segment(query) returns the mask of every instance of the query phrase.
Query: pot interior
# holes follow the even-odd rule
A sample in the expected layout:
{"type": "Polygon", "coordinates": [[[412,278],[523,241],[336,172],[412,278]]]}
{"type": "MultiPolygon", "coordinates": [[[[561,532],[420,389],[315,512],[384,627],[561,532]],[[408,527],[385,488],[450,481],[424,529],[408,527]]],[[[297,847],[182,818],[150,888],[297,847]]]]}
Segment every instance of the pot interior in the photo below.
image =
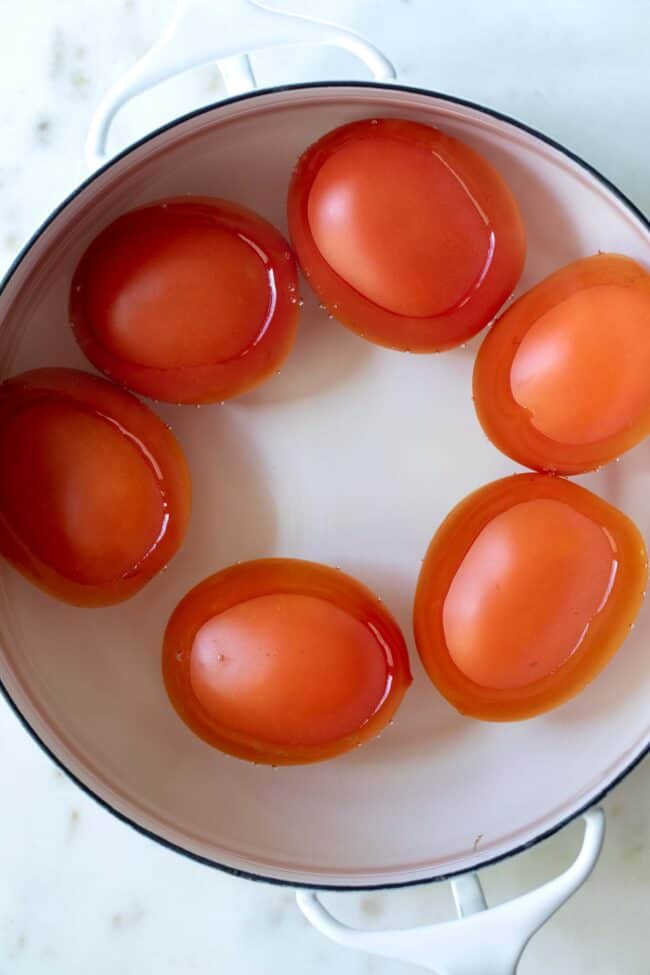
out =
{"type": "MultiPolygon", "coordinates": [[[[581,696],[550,714],[515,725],[486,724],[459,716],[436,692],[421,669],[411,636],[410,609],[420,562],[434,529],[457,500],[479,485],[518,469],[487,442],[474,416],[470,378],[478,342],[436,357],[401,354],[373,347],[330,320],[306,286],[298,342],[284,370],[263,387],[235,401],[204,408],[154,406],[181,440],[194,478],[194,510],[186,545],[166,570],[131,601],[113,608],[80,611],[42,595],[4,563],[0,567],[0,677],[17,708],[55,756],[95,794],[134,823],[191,853],[255,875],[314,885],[366,886],[434,878],[477,865],[534,840],[583,808],[630,766],[648,745],[650,608],[647,604],[621,653],[581,696]],[[179,598],[202,577],[238,560],[274,555],[308,558],[340,566],[372,587],[395,614],[408,637],[415,680],[395,721],[378,740],[350,755],[320,765],[274,769],[246,764],[212,750],[192,735],[168,705],[160,675],[160,645],[165,622],[179,598]]],[[[205,111],[159,134],[122,158],[78,193],[34,243],[0,296],[0,366],[3,377],[28,368],[57,364],[89,369],[68,328],[67,301],[71,273],[86,244],[116,215],[143,202],[183,193],[221,196],[244,203],[286,231],[285,203],[288,180],[299,153],[325,131],[356,118],[395,115],[439,126],[482,152],[508,180],[524,213],[530,248],[519,292],[568,261],[603,250],[619,251],[650,264],[650,233],[637,214],[587,170],[535,136],[478,110],[423,93],[363,86],[317,86],[264,94],[205,111]]],[[[650,456],[647,442],[607,468],[578,480],[632,515],[647,539],[650,529],[650,456]]]]}

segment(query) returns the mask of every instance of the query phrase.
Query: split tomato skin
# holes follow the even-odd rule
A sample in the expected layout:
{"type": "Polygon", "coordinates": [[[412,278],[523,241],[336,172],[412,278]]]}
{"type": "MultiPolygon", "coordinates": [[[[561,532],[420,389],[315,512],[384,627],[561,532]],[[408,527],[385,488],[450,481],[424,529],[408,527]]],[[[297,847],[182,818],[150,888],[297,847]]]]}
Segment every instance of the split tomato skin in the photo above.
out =
{"type": "Polygon", "coordinates": [[[4,473],[0,483],[0,553],[31,582],[58,600],[82,607],[108,606],[130,598],[168,564],[184,540],[191,507],[191,482],[182,448],[163,422],[132,395],[100,377],[69,368],[43,368],[17,375],[0,385],[0,461],[4,473]]]}
{"type": "Polygon", "coordinates": [[[250,390],[278,371],[291,350],[296,332],[300,300],[295,259],[287,242],[269,222],[246,208],[218,198],[178,197],[153,203],[121,215],[92,241],[75,270],[70,293],[70,317],[75,338],[88,359],[101,371],[125,387],[150,398],[166,402],[198,404],[222,401],[250,390]]]}
{"type": "Polygon", "coordinates": [[[594,470],[622,455],[650,433],[650,386],[647,380],[650,369],[650,274],[632,259],[616,254],[601,253],[572,263],[555,272],[520,297],[498,319],[482,343],[475,364],[473,382],[474,404],[483,430],[495,446],[517,462],[535,470],[571,475],[594,470]]]}
{"type": "Polygon", "coordinates": [[[304,151],[293,174],[288,195],[289,230],[296,254],[308,281],[331,316],[370,341],[397,350],[427,353],[445,350],[466,341],[486,326],[515,288],[523,267],[526,247],[524,225],[516,202],[506,183],[487,161],[465,144],[429,126],[406,120],[381,118],[352,122],[327,134],[304,151]]]}
{"type": "Polygon", "coordinates": [[[306,764],[330,759],[372,739],[390,722],[411,682],[408,654],[401,631],[379,599],[356,579],[328,566],[296,559],[263,559],[231,566],[202,581],[183,598],[171,616],[164,637],[162,664],[164,682],[172,705],[188,727],[210,745],[232,756],[261,764],[282,765],[306,764]]]}
{"type": "Polygon", "coordinates": [[[487,721],[515,721],[540,715],[575,696],[602,671],[624,641],[640,609],[647,582],[647,552],[638,528],[621,512],[579,485],[548,474],[514,475],[483,486],[460,502],[443,522],[431,541],[422,566],[414,601],[414,626],[417,649],[430,679],[447,700],[462,714],[487,721]]]}

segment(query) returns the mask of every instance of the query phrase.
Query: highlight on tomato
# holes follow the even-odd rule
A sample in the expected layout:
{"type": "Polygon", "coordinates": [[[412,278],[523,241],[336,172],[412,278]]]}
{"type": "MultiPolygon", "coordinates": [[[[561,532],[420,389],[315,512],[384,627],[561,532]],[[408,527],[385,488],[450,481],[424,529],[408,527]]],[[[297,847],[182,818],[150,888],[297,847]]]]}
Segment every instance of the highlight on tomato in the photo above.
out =
{"type": "Polygon", "coordinates": [[[418,352],[437,352],[465,342],[487,325],[512,293],[522,272],[525,255],[525,233],[518,205],[506,183],[488,161],[464,143],[432,127],[407,120],[381,118],[352,122],[329,133],[305,150],[292,177],[288,199],[289,232],[302,269],[320,300],[333,317],[368,340],[394,349],[418,352]]]}
{"type": "Polygon", "coordinates": [[[59,600],[79,606],[103,606],[120,602],[135,594],[172,559],[183,540],[190,512],[191,490],[188,469],[178,442],[160,419],[132,395],[101,378],[72,369],[44,368],[17,375],[0,386],[0,553],[31,582],[59,600]]]}
{"type": "Polygon", "coordinates": [[[489,721],[512,721],[540,715],[576,695],[599,674],[622,645],[640,608],[647,581],[647,556],[644,542],[636,526],[619,510],[575,483],[545,474],[521,474],[494,481],[471,494],[452,510],[435,534],[424,559],[415,596],[414,625],[417,648],[430,679],[453,706],[463,714],[489,721]]]}
{"type": "Polygon", "coordinates": [[[97,368],[126,387],[154,399],[178,403],[205,403],[224,400],[251,389],[279,370],[292,346],[297,325],[299,301],[296,262],[287,242],[268,221],[241,206],[221,199],[186,196],[157,202],[123,214],[101,232],[84,253],[75,272],[70,293],[70,313],[74,334],[84,353],[97,368]]]}
{"type": "Polygon", "coordinates": [[[399,627],[379,599],[356,579],[325,565],[293,559],[264,559],[233,565],[204,580],[183,598],[168,621],[163,648],[163,675],[169,698],[184,723],[207,743],[231,755],[258,763],[283,765],[317,762],[342,754],[378,735],[393,717],[411,681],[407,649],[399,627]]]}
{"type": "Polygon", "coordinates": [[[595,469],[624,453],[650,434],[650,273],[633,260],[620,255],[600,253],[565,266],[525,293],[499,318],[486,337],[477,356],[474,373],[474,398],[477,414],[487,436],[502,451],[520,463],[534,469],[571,475],[595,469]]]}

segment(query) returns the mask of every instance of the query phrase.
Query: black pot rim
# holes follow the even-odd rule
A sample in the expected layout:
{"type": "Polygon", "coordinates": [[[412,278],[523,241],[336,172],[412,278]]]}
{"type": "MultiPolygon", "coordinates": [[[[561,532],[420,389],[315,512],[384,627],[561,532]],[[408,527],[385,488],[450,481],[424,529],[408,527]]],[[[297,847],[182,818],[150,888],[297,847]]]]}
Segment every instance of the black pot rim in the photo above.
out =
{"type": "MultiPolygon", "coordinates": [[[[394,91],[431,97],[451,104],[470,108],[531,135],[571,160],[592,176],[623,204],[649,232],[650,220],[619,188],[600,172],[570,149],[536,129],[506,114],[473,101],[433,90],[393,83],[348,81],[324,81],[275,86],[230,97],[189,112],[156,129],[130,145],[110,159],[81,183],[52,211],[19,252],[0,283],[1,296],[24,258],[61,212],[89,186],[116,163],[155,138],[192,119],[208,113],[217,108],[270,94],[336,88],[350,88],[394,91]]],[[[25,730],[49,757],[82,791],[119,820],[160,845],[191,860],[220,870],[235,877],[286,887],[344,892],[395,889],[448,880],[465,873],[480,870],[526,851],[554,834],[597,804],[631,772],[650,752],[650,745],[646,746],[620,773],[611,780],[586,804],[531,839],[499,855],[487,858],[466,869],[411,880],[374,884],[331,884],[307,883],[258,874],[232,867],[189,850],[144,827],[105,800],[68,769],[28,722],[0,679],[0,691],[25,730]]]]}

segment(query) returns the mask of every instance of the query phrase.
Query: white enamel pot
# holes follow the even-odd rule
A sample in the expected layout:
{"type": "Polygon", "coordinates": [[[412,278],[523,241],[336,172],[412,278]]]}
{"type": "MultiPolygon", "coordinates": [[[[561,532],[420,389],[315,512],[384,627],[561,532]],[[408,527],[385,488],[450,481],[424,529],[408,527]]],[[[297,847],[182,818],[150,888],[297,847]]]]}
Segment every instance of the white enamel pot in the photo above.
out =
{"type": "MultiPolygon", "coordinates": [[[[602,842],[603,816],[593,805],[642,758],[650,743],[650,606],[646,606],[625,646],[602,675],[576,699],[548,715],[510,725],[486,724],[459,716],[430,686],[410,640],[415,679],[393,726],[370,745],[329,763],[276,770],[233,760],[204,745],[180,722],[166,700],[160,673],[160,643],[165,621],[179,598],[203,576],[237,560],[274,555],[308,558],[343,567],[378,591],[411,638],[411,602],[420,562],[433,531],[455,502],[475,487],[516,469],[483,438],[471,402],[471,373],[477,342],[439,356],[413,356],[376,348],[329,320],[305,285],[299,339],[286,367],[265,386],[235,401],[201,409],[156,406],[180,438],[192,469],[195,494],[193,518],[185,546],[170,567],[133,599],[119,607],[88,611],[65,606],[41,594],[5,564],[0,567],[0,679],[10,704],[38,742],[89,793],[136,829],[189,856],[243,875],[300,887],[299,905],[314,924],[335,940],[454,975],[513,972],[527,939],[591,872],[602,842]],[[330,918],[312,891],[319,888],[354,889],[403,885],[452,878],[460,918],[442,926],[395,932],[354,932],[330,918]],[[487,911],[474,870],[531,846],[582,813],[586,818],[582,853],[565,875],[524,897],[487,911]]],[[[547,138],[496,112],[441,94],[396,86],[389,62],[365,41],[338,28],[268,11],[252,0],[223,3],[183,0],[165,36],[105,99],[90,130],[89,160],[100,167],[42,226],[10,270],[0,292],[0,375],[53,363],[89,369],[68,328],[67,303],[71,273],[88,242],[118,214],[150,200],[183,193],[221,196],[245,203],[284,230],[287,183],[298,155],[321,134],[352,119],[395,115],[438,126],[476,148],[499,168],[517,196],[525,219],[530,247],[520,291],[569,260],[601,250],[619,251],[650,265],[650,225],[632,203],[587,164],[547,138]],[[132,95],[163,78],[206,60],[218,60],[233,97],[174,121],[105,163],[105,138],[115,110],[132,95]],[[301,41],[341,45],[361,57],[376,79],[371,83],[321,83],[256,91],[245,51],[301,41]]],[[[647,443],[601,471],[580,480],[634,517],[647,540],[650,533],[650,459],[647,443]]]]}

